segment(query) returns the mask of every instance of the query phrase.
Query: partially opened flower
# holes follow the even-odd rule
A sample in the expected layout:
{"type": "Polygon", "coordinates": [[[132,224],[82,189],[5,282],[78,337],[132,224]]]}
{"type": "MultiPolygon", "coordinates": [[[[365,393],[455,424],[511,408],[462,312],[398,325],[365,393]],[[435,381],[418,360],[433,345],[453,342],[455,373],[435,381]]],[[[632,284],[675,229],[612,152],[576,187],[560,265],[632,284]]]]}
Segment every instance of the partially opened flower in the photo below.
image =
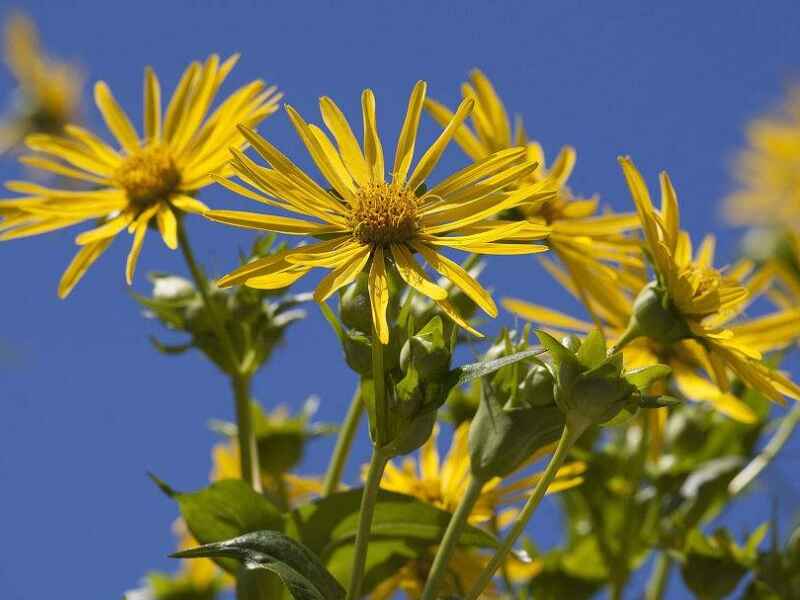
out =
{"type": "Polygon", "coordinates": [[[217,91],[239,58],[235,55],[223,62],[214,54],[203,63],[193,62],[184,73],[162,119],[161,92],[158,78],[150,67],[144,71],[144,135],[140,137],[104,81],[95,85],[95,101],[117,144],[109,145],[89,131],[74,125],[66,125],[64,137],[42,134],[29,135],[26,141],[29,148],[40,153],[22,157],[24,163],[94,187],[88,190],[51,189],[34,183],[15,181],[7,183],[9,190],[25,196],[0,202],[0,240],[36,235],[89,221],[97,222],[96,227],[78,235],[76,241],[81,248],[61,279],[58,291],[61,298],[66,297],[86,271],[108,247],[116,235],[127,229],[134,236],[125,271],[127,282],[131,282],[146,233],[152,222],[156,224],[165,244],[173,250],[178,244],[178,219],[183,212],[202,213],[208,208],[193,195],[212,182],[209,172],[226,168],[229,147],[242,147],[245,142],[235,123],[257,124],[276,110],[275,88],[266,88],[263,82],[255,81],[241,87],[209,114],[217,91]]]}
{"type": "MultiPolygon", "coordinates": [[[[445,459],[441,462],[437,444],[438,431],[420,448],[418,461],[407,456],[400,467],[391,462],[387,466],[380,488],[413,496],[450,512],[454,511],[466,491],[470,475],[468,442],[469,424],[465,422],[455,430],[450,450],[445,459]]],[[[502,528],[513,520],[517,512],[511,505],[524,499],[542,475],[537,472],[505,484],[497,477],[485,485],[469,519],[470,524],[502,528]]],[[[371,596],[373,600],[389,598],[394,590],[404,590],[408,598],[419,598],[425,583],[433,557],[432,553],[415,560],[411,560],[388,579],[378,586],[371,596]]],[[[450,562],[449,575],[445,580],[445,589],[439,593],[455,593],[470,586],[488,561],[488,557],[474,551],[456,549],[450,562]]],[[[574,462],[561,467],[555,480],[548,489],[548,493],[556,493],[580,484],[585,467],[584,463],[574,462]]],[[[539,561],[524,562],[510,554],[506,567],[515,582],[527,581],[541,571],[542,565],[539,561]]],[[[547,452],[540,452],[527,463],[539,461],[547,452]]]]}
{"type": "Polygon", "coordinates": [[[0,124],[0,153],[20,142],[27,134],[37,132],[59,134],[68,122],[75,120],[79,109],[83,78],[76,67],[56,60],[44,54],[35,25],[29,18],[21,14],[10,16],[5,28],[5,60],[17,83],[17,94],[13,111],[8,120],[0,124]]]}
{"type": "Polygon", "coordinates": [[[679,211],[676,193],[667,174],[661,174],[661,210],[655,211],[646,184],[629,158],[620,158],[621,164],[639,214],[645,237],[646,250],[652,262],[656,280],[647,285],[634,302],[634,315],[621,343],[643,335],[665,345],[687,339],[698,341],[719,386],[726,391],[730,385],[728,371],[733,372],[748,386],[762,393],[773,401],[782,402],[784,394],[800,400],[800,388],[786,376],[762,363],[761,351],[748,344],[744,335],[724,326],[750,295],[735,277],[712,267],[713,243],[704,243],[694,257],[689,234],[680,230],[679,211]]]}
{"type": "MultiPolygon", "coordinates": [[[[470,73],[470,82],[462,84],[462,95],[476,103],[472,115],[472,130],[464,123],[455,134],[455,140],[466,154],[475,161],[481,161],[494,152],[516,147],[524,148],[529,160],[539,163],[540,168],[527,175],[518,185],[523,186],[549,181],[558,188],[558,193],[545,202],[516,207],[515,212],[522,218],[552,228],[547,242],[564,264],[582,292],[585,271],[599,271],[609,280],[616,279],[615,264],[640,264],[635,241],[627,238],[622,234],[639,226],[636,214],[598,214],[599,202],[597,198],[574,197],[567,183],[576,162],[576,150],[570,146],[563,147],[551,166],[546,170],[543,147],[536,141],[529,138],[519,117],[513,126],[503,103],[490,81],[481,71],[476,69],[470,73]]],[[[453,113],[443,104],[429,99],[424,106],[440,124],[444,125],[452,119],[453,113]]]]}
{"type": "Polygon", "coordinates": [[[293,108],[287,106],[288,116],[327,183],[321,186],[261,136],[244,126],[240,130],[270,167],[261,166],[236,149],[232,165],[243,185],[219,177],[220,183],[238,193],[280,211],[302,215],[305,219],[273,214],[220,210],[206,212],[208,219],[236,226],[293,235],[316,237],[323,240],[245,265],[219,280],[222,286],[240,283],[261,289],[284,288],[317,267],[331,270],[316,288],[315,297],[321,303],[368,268],[373,325],[381,342],[388,343],[389,268],[393,268],[406,283],[420,293],[435,300],[446,314],[465,328],[470,328],[447,301],[447,291],[429,279],[414,254],[465,292],[486,313],[495,317],[498,311],[490,295],[463,268],[442,253],[444,247],[479,254],[510,254],[539,253],[547,248],[529,241],[546,237],[547,226],[516,221],[490,220],[503,212],[522,205],[543,203],[554,195],[548,182],[507,193],[503,189],[537,168],[521,149],[506,150],[489,156],[430,187],[424,185],[452,137],[474,106],[473,100],[465,100],[443,132],[411,169],[420,116],[426,93],[426,82],[418,82],[412,92],[388,180],[382,143],[377,130],[374,93],[368,89],[362,95],[364,135],[363,150],[344,115],[329,97],[320,100],[321,115],[334,140],[317,126],[307,124],[293,108]]]}
{"type": "MultiPolygon", "coordinates": [[[[798,339],[800,328],[800,308],[789,306],[760,317],[745,317],[745,312],[755,299],[768,292],[776,275],[773,269],[753,270],[752,262],[745,260],[722,272],[714,269],[715,240],[708,235],[694,254],[688,233],[679,230],[678,204],[668,176],[662,173],[662,211],[655,211],[644,183],[632,163],[624,158],[623,165],[644,224],[647,252],[652,258],[657,280],[649,283],[645,273],[635,269],[621,270],[614,286],[597,273],[586,272],[583,277],[589,296],[579,294],[572,279],[550,262],[545,266],[570,293],[589,304],[590,312],[598,316],[611,341],[618,346],[625,345],[624,357],[627,368],[643,367],[658,362],[671,366],[674,383],[683,395],[692,400],[708,402],[721,412],[742,422],[753,422],[757,417],[746,404],[730,393],[729,369],[748,385],[778,402],[785,395],[797,398],[800,388],[783,374],[767,367],[761,360],[761,354],[786,347],[798,339]]],[[[510,311],[528,320],[561,331],[589,332],[595,325],[558,311],[518,299],[503,299],[503,305],[510,311]]]]}

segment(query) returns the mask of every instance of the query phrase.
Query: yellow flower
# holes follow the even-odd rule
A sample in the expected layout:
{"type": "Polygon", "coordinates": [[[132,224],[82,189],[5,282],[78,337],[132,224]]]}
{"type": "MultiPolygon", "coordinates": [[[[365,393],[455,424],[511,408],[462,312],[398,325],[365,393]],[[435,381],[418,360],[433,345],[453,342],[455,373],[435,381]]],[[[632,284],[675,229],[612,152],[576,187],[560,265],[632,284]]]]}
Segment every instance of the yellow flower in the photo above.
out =
{"type": "Polygon", "coordinates": [[[756,119],[747,129],[749,147],[739,155],[735,173],[740,183],[741,189],[729,197],[727,204],[727,212],[730,219],[737,224],[777,226],[781,229],[788,228],[800,229],[800,88],[796,88],[791,93],[781,113],[756,119]]]}
{"type": "Polygon", "coordinates": [[[29,133],[40,132],[59,134],[67,123],[75,118],[79,108],[82,82],[82,76],[75,67],[54,60],[43,53],[35,25],[30,19],[20,13],[10,16],[5,28],[5,60],[17,82],[19,96],[15,113],[9,121],[0,125],[0,153],[15,145],[29,133]]]}
{"type": "Polygon", "coordinates": [[[364,137],[363,150],[341,110],[329,97],[320,98],[321,115],[334,140],[317,126],[307,124],[293,108],[286,106],[289,118],[327,183],[322,187],[263,138],[245,126],[240,130],[270,167],[260,166],[241,152],[234,151],[233,169],[246,187],[220,177],[219,182],[235,192],[279,210],[308,217],[312,220],[270,214],[217,210],[206,213],[209,219],[236,226],[293,235],[312,236],[325,240],[247,264],[219,280],[222,286],[241,283],[260,289],[283,288],[317,267],[331,269],[315,290],[316,301],[323,302],[337,290],[353,281],[369,264],[369,288],[374,326],[382,343],[388,343],[389,333],[386,311],[389,299],[387,266],[393,266],[408,285],[433,300],[457,323],[475,333],[446,300],[447,291],[429,279],[412,254],[417,253],[435,270],[460,288],[489,315],[496,316],[498,310],[490,295],[464,269],[440,252],[445,247],[478,254],[518,254],[543,252],[547,247],[519,241],[545,238],[549,228],[522,222],[494,221],[489,219],[518,205],[542,203],[554,195],[545,183],[509,194],[500,191],[510,183],[534,171],[536,164],[527,160],[520,149],[502,151],[456,173],[427,190],[425,183],[457,129],[473,108],[473,100],[464,101],[449,124],[410,172],[426,84],[419,81],[413,89],[399,138],[390,177],[387,182],[383,148],[377,129],[374,96],[370,89],[362,93],[364,137]]]}
{"type": "MultiPolygon", "coordinates": [[[[450,450],[441,464],[437,444],[438,431],[420,448],[418,461],[407,456],[400,467],[389,461],[381,482],[381,488],[413,496],[449,512],[453,512],[466,491],[469,475],[468,422],[456,428],[450,450]]],[[[500,529],[514,520],[517,510],[508,506],[525,498],[541,477],[541,473],[534,473],[505,484],[498,478],[494,478],[485,485],[469,519],[472,525],[491,525],[500,529]]],[[[373,600],[388,599],[395,590],[404,590],[409,598],[419,598],[435,553],[431,554],[409,562],[392,577],[377,587],[372,596],[373,600]]],[[[488,561],[487,557],[470,550],[456,549],[449,567],[450,574],[445,583],[444,595],[469,588],[488,561]]],[[[556,493],[580,484],[585,467],[583,463],[576,462],[562,466],[547,493],[556,493]]],[[[506,566],[515,581],[526,581],[540,572],[543,565],[537,561],[526,563],[512,556],[506,566]]],[[[551,446],[533,456],[526,464],[531,465],[553,450],[551,446]]]]}
{"type": "Polygon", "coordinates": [[[134,235],[126,266],[126,280],[131,282],[146,232],[154,219],[165,245],[172,249],[178,245],[178,222],[181,212],[202,213],[208,208],[192,196],[212,182],[209,172],[226,167],[229,146],[242,147],[246,143],[234,124],[243,122],[254,126],[276,110],[275,88],[265,88],[262,81],[251,82],[234,92],[209,116],[209,111],[218,90],[239,57],[235,55],[221,63],[218,55],[212,55],[202,64],[195,62],[187,69],[169,103],[162,123],[161,94],[159,80],[151,67],[144,71],[144,137],[140,137],[104,82],[95,85],[95,100],[108,128],[121,147],[119,151],[79,126],[67,125],[64,137],[41,134],[30,135],[25,141],[30,148],[43,154],[22,157],[23,163],[97,187],[84,191],[51,189],[29,182],[8,182],[8,189],[26,196],[0,203],[0,239],[10,239],[40,234],[91,220],[100,220],[99,226],[77,236],[76,242],[82,247],[62,277],[58,291],[60,297],[66,297],[92,263],[106,250],[116,235],[126,229],[134,235]]]}
{"type": "MultiPolygon", "coordinates": [[[[721,412],[742,422],[753,422],[756,417],[747,405],[731,394],[728,370],[732,371],[747,385],[780,403],[784,394],[797,398],[800,389],[782,373],[770,369],[761,362],[761,353],[784,347],[796,340],[800,331],[800,309],[793,307],[756,318],[743,319],[742,315],[754,300],[768,288],[775,274],[770,269],[752,273],[752,263],[745,260],[723,273],[713,268],[715,244],[712,236],[707,237],[693,256],[689,234],[680,230],[677,200],[667,174],[662,174],[662,211],[655,212],[643,181],[631,162],[625,158],[622,163],[643,222],[647,248],[669,309],[658,317],[665,327],[672,321],[686,327],[678,336],[630,335],[629,324],[636,320],[643,298],[665,301],[647,280],[645,273],[635,269],[622,270],[615,286],[595,273],[584,271],[582,278],[593,313],[599,315],[612,342],[625,343],[624,358],[629,369],[659,362],[671,365],[674,384],[689,399],[708,402],[721,412]]],[[[561,330],[588,332],[594,325],[551,309],[515,299],[504,299],[503,306],[523,318],[561,330]]],[[[549,262],[546,267],[568,291],[580,298],[573,281],[549,262]]]]}
{"type": "MultiPolygon", "coordinates": [[[[557,194],[545,202],[517,207],[515,212],[532,223],[549,226],[551,230],[548,240],[550,246],[565,266],[581,292],[583,292],[581,271],[587,269],[601,272],[609,280],[617,279],[615,271],[608,263],[640,265],[636,243],[622,235],[625,231],[639,228],[636,214],[598,214],[598,198],[576,198],[569,189],[567,181],[575,165],[577,151],[569,146],[564,146],[549,169],[544,168],[545,158],[542,146],[536,141],[528,138],[521,119],[517,118],[513,131],[511,123],[503,103],[489,79],[478,69],[471,71],[470,82],[462,85],[462,97],[475,101],[475,107],[472,113],[472,130],[464,123],[455,134],[455,140],[466,154],[475,161],[483,160],[491,153],[515,147],[524,147],[529,160],[537,162],[541,167],[528,175],[519,185],[538,184],[548,181],[558,189],[557,194]]],[[[453,113],[445,106],[433,100],[427,100],[425,107],[440,124],[444,125],[452,119],[453,113]]]]}

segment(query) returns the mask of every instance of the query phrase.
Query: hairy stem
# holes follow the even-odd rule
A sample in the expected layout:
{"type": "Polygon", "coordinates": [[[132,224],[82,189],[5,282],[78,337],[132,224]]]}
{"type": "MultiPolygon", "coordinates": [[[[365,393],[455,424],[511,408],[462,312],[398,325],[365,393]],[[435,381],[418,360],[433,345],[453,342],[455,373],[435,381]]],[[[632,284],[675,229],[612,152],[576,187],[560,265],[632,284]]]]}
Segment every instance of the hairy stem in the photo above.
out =
{"type": "Polygon", "coordinates": [[[342,473],[350,451],[354,437],[360,423],[364,410],[364,404],[362,400],[359,386],[356,390],[351,401],[345,420],[338,434],[333,454],[326,473],[323,485],[322,496],[327,496],[336,491],[341,480],[342,473]]]}
{"type": "Polygon", "coordinates": [[[447,571],[447,567],[452,553],[455,548],[472,510],[480,495],[484,482],[471,477],[467,488],[459,503],[455,512],[451,518],[435,557],[420,600],[435,600],[441,582],[447,571]]]}

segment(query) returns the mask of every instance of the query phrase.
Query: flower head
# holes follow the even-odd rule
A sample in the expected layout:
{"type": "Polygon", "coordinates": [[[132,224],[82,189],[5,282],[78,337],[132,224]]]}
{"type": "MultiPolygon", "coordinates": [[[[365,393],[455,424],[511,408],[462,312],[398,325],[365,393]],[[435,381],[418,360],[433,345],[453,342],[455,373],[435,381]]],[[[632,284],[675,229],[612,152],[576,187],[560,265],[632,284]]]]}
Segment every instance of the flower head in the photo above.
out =
{"type": "MultiPolygon", "coordinates": [[[[547,242],[566,267],[579,289],[583,292],[583,271],[600,271],[609,281],[617,278],[612,264],[639,264],[634,243],[622,234],[639,226],[636,216],[631,214],[598,213],[599,201],[596,197],[588,198],[575,197],[567,184],[576,162],[576,150],[570,146],[563,147],[550,167],[545,169],[545,153],[540,143],[528,137],[521,119],[517,118],[513,126],[503,103],[489,79],[478,69],[471,71],[469,83],[462,84],[462,97],[475,101],[475,107],[472,113],[472,130],[464,123],[455,134],[455,140],[466,154],[475,161],[483,160],[491,153],[512,148],[524,148],[529,160],[536,162],[541,166],[521,180],[519,186],[534,185],[549,181],[559,192],[545,202],[515,207],[514,212],[533,223],[547,225],[552,229],[547,242]]],[[[453,113],[438,101],[427,100],[425,106],[432,116],[443,126],[452,119],[453,113]]]]}
{"type": "Polygon", "coordinates": [[[529,241],[546,237],[548,226],[523,222],[490,220],[503,212],[522,205],[536,205],[554,196],[546,182],[507,194],[505,187],[536,170],[536,163],[526,160],[523,149],[500,151],[428,188],[424,184],[450,141],[473,108],[474,101],[465,99],[443,132],[411,170],[418,127],[426,92],[426,82],[418,82],[412,91],[388,181],[382,143],[377,130],[374,93],[367,89],[362,95],[364,132],[363,149],[339,107],[327,96],[320,100],[321,115],[334,140],[319,127],[307,124],[293,108],[286,106],[289,118],[327,183],[322,187],[261,136],[247,127],[240,127],[243,134],[270,167],[263,167],[235,149],[232,168],[247,187],[218,176],[218,181],[231,190],[276,209],[309,218],[303,219],[280,215],[221,210],[206,212],[208,219],[240,227],[319,238],[323,240],[276,256],[251,262],[220,279],[223,286],[239,283],[262,289],[286,287],[316,267],[331,269],[315,290],[315,298],[321,303],[368,268],[373,327],[383,343],[388,343],[389,333],[386,311],[389,300],[389,269],[394,269],[403,281],[420,293],[434,300],[454,321],[471,330],[447,300],[447,291],[429,279],[413,255],[418,254],[429,266],[461,289],[488,314],[495,317],[498,311],[490,295],[464,269],[440,252],[446,247],[478,254],[508,254],[539,253],[547,248],[529,241]]]}
{"type": "Polygon", "coordinates": [[[131,283],[146,232],[154,221],[165,244],[173,250],[178,244],[178,219],[182,212],[201,213],[208,208],[193,196],[213,181],[208,173],[226,168],[229,147],[241,148],[246,143],[236,127],[237,122],[254,126],[275,111],[278,98],[274,88],[266,88],[261,80],[252,82],[232,93],[213,113],[209,112],[218,90],[238,59],[236,55],[223,62],[213,54],[202,64],[195,62],[185,71],[163,115],[160,83],[154,71],[147,67],[144,78],[144,135],[140,137],[104,82],[95,85],[95,102],[120,149],[112,147],[90,132],[76,125],[66,125],[63,138],[47,134],[32,134],[25,140],[29,148],[40,153],[21,157],[22,162],[36,168],[56,173],[82,184],[92,184],[94,189],[81,191],[49,188],[29,182],[8,182],[7,188],[25,196],[0,202],[0,240],[35,235],[89,221],[98,220],[98,226],[77,236],[76,243],[82,247],[62,277],[58,291],[62,298],[68,294],[90,266],[106,250],[117,234],[126,229],[133,235],[133,243],[127,259],[126,280],[131,283]]]}
{"type": "Polygon", "coordinates": [[[75,119],[79,108],[83,78],[74,66],[54,60],[43,53],[35,25],[29,18],[21,14],[11,15],[5,28],[5,60],[17,82],[18,92],[14,114],[8,122],[0,125],[0,152],[14,146],[26,135],[33,132],[60,134],[67,123],[75,119]]]}

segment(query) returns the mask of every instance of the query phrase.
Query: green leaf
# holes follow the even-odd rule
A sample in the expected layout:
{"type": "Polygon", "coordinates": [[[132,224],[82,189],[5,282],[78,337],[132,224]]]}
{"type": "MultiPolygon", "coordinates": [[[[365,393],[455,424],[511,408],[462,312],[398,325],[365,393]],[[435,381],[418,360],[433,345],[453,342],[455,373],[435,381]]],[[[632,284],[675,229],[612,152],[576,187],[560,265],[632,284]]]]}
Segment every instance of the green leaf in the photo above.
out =
{"type": "Polygon", "coordinates": [[[251,533],[225,541],[206,545],[176,553],[170,556],[177,558],[231,558],[240,561],[249,569],[264,569],[278,575],[289,590],[295,600],[344,600],[345,592],[336,580],[327,570],[316,555],[303,545],[278,532],[266,530],[251,533]]]}
{"type": "Polygon", "coordinates": [[[577,353],[577,358],[585,367],[590,369],[599,365],[606,359],[607,351],[606,341],[602,333],[597,329],[593,329],[584,339],[577,353]]]}
{"type": "Polygon", "coordinates": [[[663,395],[661,396],[641,396],[638,403],[641,408],[656,408],[677,406],[684,404],[684,400],[673,396],[663,395]]]}
{"type": "MultiPolygon", "coordinates": [[[[287,520],[287,533],[297,539],[322,558],[326,560],[338,545],[354,543],[358,522],[362,492],[360,488],[332,494],[295,509],[287,520]]],[[[380,490],[378,496],[372,528],[372,535],[383,538],[408,539],[435,544],[439,542],[451,518],[450,513],[411,496],[380,490]]],[[[491,534],[468,525],[460,539],[460,544],[489,548],[497,547],[497,540],[491,534]]]]}
{"type": "Polygon", "coordinates": [[[645,393],[653,382],[666,377],[670,375],[671,369],[668,365],[657,364],[644,367],[625,372],[624,378],[643,393],[645,393]]]}
{"type": "Polygon", "coordinates": [[[449,376],[453,382],[453,386],[460,385],[490,374],[506,366],[514,364],[526,359],[534,357],[543,353],[543,350],[538,348],[532,348],[511,355],[492,360],[469,364],[455,369],[450,372],[449,376]]]}
{"type": "MultiPolygon", "coordinates": [[[[177,492],[153,476],[150,476],[164,492],[178,503],[181,514],[194,538],[203,544],[227,540],[257,530],[268,529],[280,531],[284,529],[284,517],[273,504],[243,481],[231,479],[218,481],[198,491],[186,493],[177,492]]],[[[223,561],[218,564],[228,571],[235,574],[237,565],[231,561],[223,561]]]]}

